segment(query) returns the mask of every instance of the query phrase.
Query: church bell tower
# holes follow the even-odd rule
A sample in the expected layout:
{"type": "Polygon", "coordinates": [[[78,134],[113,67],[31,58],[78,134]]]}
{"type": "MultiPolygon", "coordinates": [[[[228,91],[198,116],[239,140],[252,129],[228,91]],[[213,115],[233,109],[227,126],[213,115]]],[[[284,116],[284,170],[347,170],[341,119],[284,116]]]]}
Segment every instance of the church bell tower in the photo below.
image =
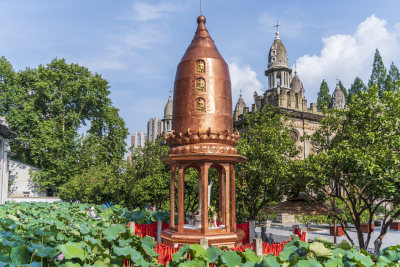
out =
{"type": "Polygon", "coordinates": [[[279,37],[279,30],[276,33],[275,39],[270,49],[268,59],[268,67],[264,75],[268,77],[268,89],[272,89],[281,88],[290,89],[290,85],[292,80],[292,70],[289,66],[286,49],[279,37]]]}

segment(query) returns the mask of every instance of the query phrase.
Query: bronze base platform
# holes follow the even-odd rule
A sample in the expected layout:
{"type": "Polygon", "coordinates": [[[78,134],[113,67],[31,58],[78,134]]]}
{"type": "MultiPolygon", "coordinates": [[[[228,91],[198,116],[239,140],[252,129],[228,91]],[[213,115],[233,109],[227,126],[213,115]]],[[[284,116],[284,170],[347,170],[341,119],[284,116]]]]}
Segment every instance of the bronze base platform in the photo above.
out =
{"type": "Polygon", "coordinates": [[[200,232],[191,231],[191,233],[182,232],[178,232],[174,229],[166,229],[162,231],[161,235],[164,244],[171,245],[171,246],[177,244],[181,246],[185,244],[199,244],[201,239],[207,239],[209,245],[220,247],[225,246],[231,248],[237,247],[242,245],[242,240],[245,235],[244,231],[237,229],[236,232],[229,233],[223,232],[225,233],[218,233],[213,231],[205,235],[200,232]]]}

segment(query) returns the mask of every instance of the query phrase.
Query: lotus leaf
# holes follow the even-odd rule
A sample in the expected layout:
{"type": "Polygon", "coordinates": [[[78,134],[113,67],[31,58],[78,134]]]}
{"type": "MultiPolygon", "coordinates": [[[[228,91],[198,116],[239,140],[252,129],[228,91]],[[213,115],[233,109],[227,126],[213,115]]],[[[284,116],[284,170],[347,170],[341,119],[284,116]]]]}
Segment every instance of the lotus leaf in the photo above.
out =
{"type": "Polygon", "coordinates": [[[221,261],[228,266],[232,267],[241,266],[242,264],[242,258],[234,251],[224,251],[221,256],[221,261]]]}
{"type": "Polygon", "coordinates": [[[63,244],[58,246],[58,248],[63,254],[66,260],[70,259],[77,258],[84,260],[87,256],[84,250],[81,245],[81,243],[75,243],[69,242],[65,244],[63,244]]]}

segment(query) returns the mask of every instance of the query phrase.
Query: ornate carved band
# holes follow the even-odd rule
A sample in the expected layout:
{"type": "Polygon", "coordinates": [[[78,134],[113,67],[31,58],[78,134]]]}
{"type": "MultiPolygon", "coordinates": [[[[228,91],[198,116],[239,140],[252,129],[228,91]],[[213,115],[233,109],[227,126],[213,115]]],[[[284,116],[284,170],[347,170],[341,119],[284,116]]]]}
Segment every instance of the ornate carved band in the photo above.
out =
{"type": "Polygon", "coordinates": [[[237,144],[239,137],[239,132],[237,132],[230,134],[228,130],[223,131],[219,132],[212,132],[210,127],[206,132],[197,131],[193,131],[189,128],[186,133],[176,133],[173,129],[170,134],[165,134],[164,138],[168,145],[173,146],[180,146],[184,145],[197,144],[201,145],[201,143],[207,144],[208,142],[210,146],[216,146],[216,144],[222,144],[229,145],[224,147],[233,147],[237,144]]]}
{"type": "Polygon", "coordinates": [[[179,145],[180,146],[171,147],[169,151],[169,154],[174,154],[193,153],[216,153],[233,154],[237,154],[237,149],[230,145],[220,144],[198,143],[197,144],[179,145]]]}

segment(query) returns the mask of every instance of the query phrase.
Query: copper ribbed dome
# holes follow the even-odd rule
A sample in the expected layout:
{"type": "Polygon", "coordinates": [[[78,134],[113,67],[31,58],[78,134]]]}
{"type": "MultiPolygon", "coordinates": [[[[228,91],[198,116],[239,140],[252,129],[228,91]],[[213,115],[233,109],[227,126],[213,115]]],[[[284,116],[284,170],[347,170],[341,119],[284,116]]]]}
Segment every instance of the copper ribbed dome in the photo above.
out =
{"type": "MultiPolygon", "coordinates": [[[[177,68],[174,87],[173,107],[172,130],[171,135],[166,137],[168,143],[172,146],[178,146],[197,143],[208,143],[210,148],[212,143],[225,143],[224,149],[220,149],[220,145],[211,150],[203,147],[200,152],[213,152],[230,153],[237,151],[232,147],[237,144],[238,134],[232,134],[233,125],[232,112],[231,83],[228,66],[216,47],[205,26],[206,18],[200,15],[197,19],[198,26],[193,39],[186,51],[177,68]]],[[[191,152],[198,152],[198,147],[194,148],[190,147],[191,152]]],[[[186,150],[178,153],[183,153],[188,152],[189,146],[186,150]]]]}

